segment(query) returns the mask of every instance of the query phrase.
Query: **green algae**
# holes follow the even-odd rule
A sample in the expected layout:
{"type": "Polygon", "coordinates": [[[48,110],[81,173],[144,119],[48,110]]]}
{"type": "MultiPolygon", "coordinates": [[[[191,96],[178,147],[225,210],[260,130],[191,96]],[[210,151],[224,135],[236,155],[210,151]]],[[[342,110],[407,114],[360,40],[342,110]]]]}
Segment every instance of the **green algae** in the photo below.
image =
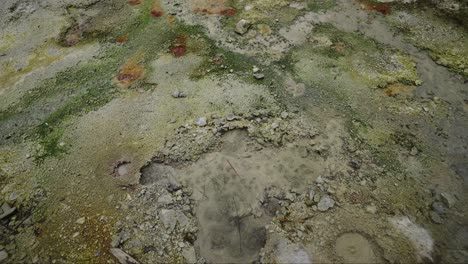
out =
{"type": "Polygon", "coordinates": [[[401,83],[409,85],[417,85],[421,83],[416,68],[416,64],[410,56],[400,51],[378,43],[374,40],[366,37],[360,34],[343,32],[330,25],[322,25],[314,29],[314,35],[315,39],[321,38],[330,39],[328,45],[311,45],[309,49],[313,52],[321,54],[326,57],[333,59],[331,63],[340,67],[342,70],[350,72],[353,77],[374,88],[380,87],[384,87],[392,83],[401,83]]]}
{"type": "Polygon", "coordinates": [[[387,19],[402,32],[406,40],[422,50],[426,50],[432,59],[438,64],[447,67],[448,69],[461,75],[466,79],[468,78],[468,66],[466,62],[468,61],[468,39],[466,36],[466,31],[456,26],[454,22],[445,18],[438,16],[432,12],[427,10],[423,13],[417,8],[404,10],[409,13],[403,19],[397,16],[397,14],[388,17],[387,19]]]}

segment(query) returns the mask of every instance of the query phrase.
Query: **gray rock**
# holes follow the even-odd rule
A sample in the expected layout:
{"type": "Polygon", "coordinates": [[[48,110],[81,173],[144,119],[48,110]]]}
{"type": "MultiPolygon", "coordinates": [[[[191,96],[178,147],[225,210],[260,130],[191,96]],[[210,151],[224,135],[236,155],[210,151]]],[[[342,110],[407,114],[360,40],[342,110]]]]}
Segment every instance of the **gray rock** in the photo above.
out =
{"type": "Polygon", "coordinates": [[[193,246],[189,246],[191,247],[185,247],[182,252],[182,255],[185,259],[186,263],[197,263],[197,260],[195,250],[193,246]]]}
{"type": "Polygon", "coordinates": [[[137,261],[132,257],[120,249],[118,248],[112,248],[111,247],[110,252],[121,264],[139,264],[139,262],[137,261]]]}
{"type": "Polygon", "coordinates": [[[308,253],[305,251],[303,247],[297,244],[296,244],[284,239],[284,240],[279,241],[276,248],[276,259],[277,263],[312,263],[312,260],[308,253]]]}
{"type": "Polygon", "coordinates": [[[160,213],[160,218],[164,226],[170,231],[174,230],[174,229],[177,224],[182,228],[184,228],[188,226],[190,222],[190,220],[184,213],[172,209],[168,210],[166,209],[162,209],[160,213]]]}
{"type": "Polygon", "coordinates": [[[281,113],[281,117],[284,119],[285,119],[289,116],[288,112],[284,111],[281,113]]]}
{"type": "Polygon", "coordinates": [[[232,114],[228,114],[226,117],[226,120],[231,121],[235,120],[236,118],[236,116],[232,114]]]}
{"type": "Polygon", "coordinates": [[[430,217],[433,222],[437,224],[442,224],[443,221],[439,214],[434,211],[431,211],[430,213],[430,217]]]}
{"type": "Polygon", "coordinates": [[[203,127],[207,125],[207,118],[205,117],[201,117],[194,120],[195,125],[200,126],[198,127],[203,127]]]}
{"type": "Polygon", "coordinates": [[[260,80],[264,79],[265,75],[264,77],[264,74],[260,73],[257,73],[253,74],[253,75],[255,79],[260,80]]]}
{"type": "Polygon", "coordinates": [[[448,208],[452,208],[455,205],[456,201],[454,197],[450,194],[446,193],[442,193],[440,194],[441,200],[448,208]]]}
{"type": "Polygon", "coordinates": [[[433,202],[431,207],[432,207],[433,210],[440,215],[441,214],[445,214],[447,209],[443,203],[439,202],[433,202]]]}
{"type": "Polygon", "coordinates": [[[335,202],[334,200],[327,195],[324,195],[321,199],[317,206],[318,210],[323,212],[328,210],[334,206],[335,202]]]}
{"type": "Polygon", "coordinates": [[[164,194],[160,196],[157,201],[159,205],[168,205],[173,204],[173,200],[171,195],[169,194],[164,194]]]}
{"type": "Polygon", "coordinates": [[[83,217],[76,220],[77,225],[78,224],[80,224],[80,225],[85,223],[85,217],[83,217]]]}
{"type": "Polygon", "coordinates": [[[16,200],[18,197],[18,193],[16,192],[12,192],[9,197],[9,200],[12,201],[16,200]]]}
{"type": "Polygon", "coordinates": [[[285,199],[293,202],[295,199],[295,195],[293,193],[289,192],[285,194],[285,199]]]}
{"type": "Polygon", "coordinates": [[[250,28],[251,24],[248,20],[244,19],[241,19],[236,25],[235,32],[241,35],[245,34],[248,30],[250,28]]]}
{"type": "Polygon", "coordinates": [[[187,94],[183,92],[178,91],[180,90],[175,90],[172,94],[173,97],[176,98],[183,98],[187,97],[187,94]]]}
{"type": "Polygon", "coordinates": [[[8,258],[8,254],[5,250],[1,250],[0,253],[0,262],[1,262],[7,259],[8,258]]]}
{"type": "Polygon", "coordinates": [[[11,215],[16,211],[16,208],[14,207],[9,207],[11,206],[7,203],[4,203],[1,208],[0,220],[6,218],[11,215]]]}

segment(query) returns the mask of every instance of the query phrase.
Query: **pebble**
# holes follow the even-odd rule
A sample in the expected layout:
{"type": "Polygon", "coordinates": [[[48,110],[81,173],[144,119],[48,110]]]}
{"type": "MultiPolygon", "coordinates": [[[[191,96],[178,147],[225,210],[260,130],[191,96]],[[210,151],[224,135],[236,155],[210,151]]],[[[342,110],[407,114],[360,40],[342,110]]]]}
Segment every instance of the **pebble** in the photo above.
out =
{"type": "Polygon", "coordinates": [[[335,202],[334,200],[327,195],[324,195],[321,199],[317,206],[318,210],[323,212],[328,210],[334,206],[335,202]]]}
{"type": "Polygon", "coordinates": [[[370,213],[375,214],[377,211],[377,207],[373,205],[368,205],[370,206],[366,206],[365,210],[370,213]]]}
{"type": "Polygon", "coordinates": [[[201,117],[194,120],[195,125],[200,126],[198,127],[203,127],[207,125],[207,118],[205,117],[201,117]]]}
{"type": "Polygon", "coordinates": [[[14,207],[9,207],[11,206],[7,203],[4,203],[1,208],[0,215],[0,220],[5,218],[11,215],[12,214],[16,211],[16,208],[14,207]]]}
{"type": "Polygon", "coordinates": [[[256,73],[253,75],[255,79],[260,80],[264,79],[265,75],[264,77],[264,74],[260,73],[256,73]]]}
{"type": "Polygon", "coordinates": [[[176,90],[172,93],[172,97],[177,98],[183,98],[187,97],[187,94],[183,92],[178,91],[180,90],[176,90]]]}
{"type": "Polygon", "coordinates": [[[85,223],[85,217],[83,217],[76,220],[77,225],[78,224],[80,224],[80,225],[85,223]]]}
{"type": "Polygon", "coordinates": [[[455,204],[455,200],[453,196],[447,193],[442,193],[440,194],[441,200],[448,208],[452,208],[455,204]]]}
{"type": "Polygon", "coordinates": [[[171,195],[167,194],[163,194],[165,195],[161,195],[158,199],[158,201],[157,199],[158,204],[163,205],[168,205],[173,204],[173,200],[171,195]]]}
{"type": "Polygon", "coordinates": [[[438,213],[434,211],[431,211],[430,213],[430,217],[433,222],[437,224],[442,224],[443,220],[442,219],[438,213]]]}
{"type": "Polygon", "coordinates": [[[251,24],[248,20],[244,19],[242,19],[236,24],[235,31],[235,32],[241,35],[245,34],[248,30],[250,28],[251,24]]]}
{"type": "Polygon", "coordinates": [[[281,113],[281,118],[285,119],[289,116],[288,112],[284,111],[281,113]]]}

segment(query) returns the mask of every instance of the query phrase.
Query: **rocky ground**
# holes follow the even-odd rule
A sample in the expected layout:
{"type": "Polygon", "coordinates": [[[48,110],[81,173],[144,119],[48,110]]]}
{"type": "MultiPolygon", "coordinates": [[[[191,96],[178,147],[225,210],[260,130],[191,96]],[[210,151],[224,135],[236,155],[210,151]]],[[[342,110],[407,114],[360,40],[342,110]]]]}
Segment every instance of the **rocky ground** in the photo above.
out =
{"type": "Polygon", "coordinates": [[[0,263],[310,263],[468,263],[468,150],[468,19],[468,3],[464,0],[250,0],[3,0],[0,5],[0,263]]]}

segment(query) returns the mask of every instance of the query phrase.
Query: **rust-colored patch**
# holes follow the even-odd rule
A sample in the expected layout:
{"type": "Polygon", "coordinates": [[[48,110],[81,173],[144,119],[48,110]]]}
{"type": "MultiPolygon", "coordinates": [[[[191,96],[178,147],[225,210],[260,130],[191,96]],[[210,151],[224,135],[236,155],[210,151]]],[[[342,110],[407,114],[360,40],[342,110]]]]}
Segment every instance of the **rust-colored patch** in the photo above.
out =
{"type": "Polygon", "coordinates": [[[164,15],[164,11],[159,2],[159,0],[155,0],[154,2],[151,10],[150,13],[151,16],[157,18],[162,17],[164,15]]]}
{"type": "Polygon", "coordinates": [[[221,10],[219,14],[225,16],[234,16],[237,12],[237,10],[233,8],[226,8],[228,9],[221,10]]]}
{"type": "Polygon", "coordinates": [[[176,46],[171,48],[171,53],[176,57],[180,57],[184,55],[185,55],[185,54],[187,50],[186,46],[176,46]]]}
{"type": "Polygon", "coordinates": [[[116,39],[116,42],[121,43],[125,43],[128,39],[128,33],[116,39]]]}
{"type": "Polygon", "coordinates": [[[383,91],[386,95],[390,97],[394,97],[399,94],[407,94],[410,92],[411,88],[412,87],[403,84],[397,83],[393,83],[395,84],[389,84],[383,91]]]}
{"type": "Polygon", "coordinates": [[[234,16],[237,12],[238,11],[234,8],[225,5],[225,0],[187,0],[191,2],[192,9],[195,13],[199,13],[209,15],[231,16],[234,16]]]}
{"type": "Polygon", "coordinates": [[[141,4],[141,0],[128,0],[128,4],[132,6],[140,5],[141,4]]]}
{"type": "Polygon", "coordinates": [[[134,60],[131,60],[125,64],[120,70],[119,72],[115,78],[119,85],[124,88],[127,88],[137,80],[141,78],[142,77],[144,72],[142,67],[138,62],[134,60]]]}
{"type": "Polygon", "coordinates": [[[175,57],[180,57],[184,55],[187,51],[186,43],[186,39],[184,36],[180,36],[174,40],[174,44],[171,46],[170,51],[175,57]]]}
{"type": "Polygon", "coordinates": [[[336,52],[340,53],[344,53],[346,49],[346,47],[345,43],[341,42],[337,42],[333,44],[332,47],[336,52]]]}
{"type": "Polygon", "coordinates": [[[370,1],[357,0],[357,2],[362,4],[366,10],[378,12],[384,15],[389,15],[391,12],[391,5],[388,3],[376,4],[375,6],[374,4],[369,2],[370,1]]]}

